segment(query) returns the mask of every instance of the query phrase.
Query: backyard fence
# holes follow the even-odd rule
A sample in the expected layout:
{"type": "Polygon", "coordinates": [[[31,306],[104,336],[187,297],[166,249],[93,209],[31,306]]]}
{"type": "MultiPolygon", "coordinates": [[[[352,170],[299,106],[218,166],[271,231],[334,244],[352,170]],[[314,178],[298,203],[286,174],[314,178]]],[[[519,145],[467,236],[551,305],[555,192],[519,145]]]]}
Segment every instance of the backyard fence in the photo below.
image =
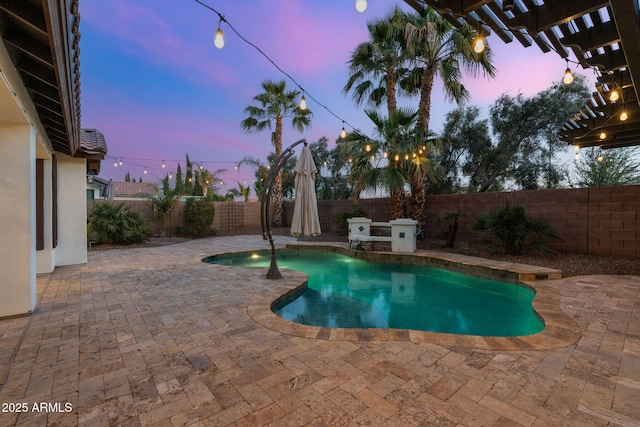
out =
{"type": "MultiPolygon", "coordinates": [[[[592,188],[438,195],[427,196],[425,207],[426,215],[426,236],[430,238],[440,238],[447,224],[438,222],[438,217],[448,211],[456,211],[465,215],[460,219],[457,240],[472,243],[486,243],[492,240],[484,233],[469,230],[469,226],[478,216],[498,209],[506,203],[518,203],[524,206],[529,215],[547,219],[554,225],[564,242],[549,245],[560,252],[588,254],[625,258],[640,258],[640,185],[630,186],[604,187],[592,188]]],[[[260,227],[260,202],[213,202],[216,208],[213,227],[216,231],[240,233],[244,231],[258,234],[260,227]]],[[[391,219],[390,200],[386,199],[335,200],[317,201],[321,227],[324,233],[334,233],[336,228],[332,218],[338,213],[351,210],[354,205],[362,208],[373,221],[382,222],[391,219]]],[[[180,201],[163,223],[166,234],[175,236],[176,228],[184,225],[184,202],[180,201]]],[[[160,225],[147,201],[129,200],[123,202],[134,211],[140,213],[153,227],[158,234],[160,225]]],[[[284,202],[285,225],[290,225],[293,211],[293,202],[284,202]]],[[[104,200],[89,200],[86,205],[89,213],[97,203],[104,203],[104,200]]]]}

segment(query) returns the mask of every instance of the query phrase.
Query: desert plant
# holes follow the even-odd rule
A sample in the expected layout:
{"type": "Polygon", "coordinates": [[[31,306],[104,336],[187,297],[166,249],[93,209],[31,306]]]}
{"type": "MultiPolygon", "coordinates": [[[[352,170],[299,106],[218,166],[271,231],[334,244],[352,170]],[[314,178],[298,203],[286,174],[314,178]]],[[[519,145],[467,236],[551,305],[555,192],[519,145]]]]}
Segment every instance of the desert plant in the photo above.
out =
{"type": "Polygon", "coordinates": [[[367,217],[368,215],[366,211],[357,205],[353,205],[349,211],[344,211],[336,213],[333,218],[333,222],[336,228],[336,234],[343,236],[348,236],[348,219],[355,217],[367,217]]]}
{"type": "Polygon", "coordinates": [[[165,236],[164,226],[166,218],[170,213],[176,205],[177,199],[174,191],[170,191],[158,196],[153,196],[149,198],[149,202],[153,210],[155,217],[159,219],[160,223],[160,236],[165,236]]]}
{"type": "Polygon", "coordinates": [[[554,253],[551,249],[545,245],[546,241],[550,239],[559,241],[563,241],[556,233],[555,229],[547,220],[533,217],[527,215],[523,206],[519,204],[511,204],[507,203],[497,211],[488,213],[476,219],[471,227],[474,230],[486,232],[498,238],[506,253],[510,255],[520,255],[524,246],[525,240],[530,234],[535,233],[540,239],[532,244],[536,249],[547,252],[554,253]]]}
{"type": "Polygon", "coordinates": [[[102,203],[95,206],[95,207],[88,216],[88,222],[87,231],[89,240],[99,244],[107,243],[128,245],[142,243],[151,235],[151,231],[146,222],[138,213],[132,211],[122,203],[118,204],[106,203],[102,203]]]}
{"type": "Polygon", "coordinates": [[[466,217],[466,214],[456,211],[444,211],[437,219],[438,222],[447,221],[447,229],[443,230],[442,234],[445,240],[445,247],[449,248],[453,248],[454,246],[458,228],[458,223],[460,218],[466,217]]]}
{"type": "Polygon", "coordinates": [[[216,231],[212,228],[215,212],[215,206],[211,200],[190,198],[186,200],[185,207],[185,220],[184,227],[181,226],[180,233],[187,236],[195,238],[205,237],[214,235],[216,231]]]}

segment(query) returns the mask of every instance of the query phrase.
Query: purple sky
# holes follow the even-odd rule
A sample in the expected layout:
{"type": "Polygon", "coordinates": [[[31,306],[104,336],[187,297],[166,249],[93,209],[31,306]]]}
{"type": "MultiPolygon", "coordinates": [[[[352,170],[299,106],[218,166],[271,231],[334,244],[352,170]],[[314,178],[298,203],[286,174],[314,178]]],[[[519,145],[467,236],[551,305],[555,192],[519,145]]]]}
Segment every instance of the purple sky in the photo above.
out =
{"type": "MultiPolygon", "coordinates": [[[[222,50],[213,46],[213,36],[218,25],[218,16],[192,0],[111,0],[80,2],[81,28],[82,127],[99,129],[106,137],[109,158],[102,163],[100,177],[122,181],[126,173],[157,183],[180,162],[184,171],[186,155],[209,170],[228,169],[222,176],[225,182],[223,189],[237,187],[237,182],[250,184],[255,175],[248,165],[236,171],[233,166],[246,155],[264,160],[272,148],[269,131],[247,135],[240,127],[244,109],[261,90],[262,80],[286,80],[290,90],[297,87],[257,51],[239,38],[223,23],[226,45],[222,50]],[[123,161],[123,166],[113,167],[114,157],[123,161]],[[149,174],[143,174],[146,165],[149,174]]],[[[244,0],[208,0],[208,4],[220,12],[242,36],[258,46],[281,68],[293,77],[305,91],[347,122],[369,134],[372,130],[363,108],[354,106],[351,97],[341,93],[349,74],[346,63],[357,44],[367,40],[367,22],[386,16],[396,4],[408,10],[404,2],[389,0],[371,0],[365,13],[357,13],[352,0],[244,0]]],[[[488,106],[502,93],[532,95],[561,79],[566,63],[555,53],[544,54],[535,46],[525,49],[516,41],[506,45],[495,35],[489,38],[498,74],[495,79],[465,77],[464,83],[471,91],[473,104],[481,106],[487,115],[488,106]]],[[[285,123],[284,147],[303,137],[311,143],[326,135],[332,147],[343,123],[307,97],[308,106],[314,113],[311,130],[301,134],[285,123]]],[[[441,132],[445,114],[456,107],[443,100],[441,84],[436,82],[432,103],[431,128],[441,132]]],[[[417,107],[417,100],[405,100],[405,104],[417,107]]]]}

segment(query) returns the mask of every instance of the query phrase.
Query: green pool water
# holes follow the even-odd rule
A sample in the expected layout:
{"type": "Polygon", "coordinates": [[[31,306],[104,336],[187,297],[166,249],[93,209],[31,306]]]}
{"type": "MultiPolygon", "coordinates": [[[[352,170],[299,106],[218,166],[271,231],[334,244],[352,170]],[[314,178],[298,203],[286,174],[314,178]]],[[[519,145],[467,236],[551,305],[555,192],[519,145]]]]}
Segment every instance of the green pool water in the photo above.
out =
{"type": "MultiPolygon", "coordinates": [[[[402,264],[371,262],[333,253],[277,251],[278,268],[297,270],[309,274],[308,287],[296,295],[274,306],[273,312],[284,319],[307,325],[337,328],[394,328],[480,336],[519,336],[535,334],[545,327],[533,310],[532,303],[535,293],[529,289],[513,284],[470,276],[433,267],[402,264]]],[[[269,267],[270,253],[258,252],[253,254],[215,256],[205,259],[208,263],[236,266],[269,267]]]]}

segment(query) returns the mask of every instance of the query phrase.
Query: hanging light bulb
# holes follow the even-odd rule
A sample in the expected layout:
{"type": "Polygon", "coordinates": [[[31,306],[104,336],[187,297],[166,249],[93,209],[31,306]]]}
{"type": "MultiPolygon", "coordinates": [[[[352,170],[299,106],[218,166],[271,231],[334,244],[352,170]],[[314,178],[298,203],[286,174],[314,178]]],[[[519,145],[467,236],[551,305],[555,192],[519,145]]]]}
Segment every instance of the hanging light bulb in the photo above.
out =
{"type": "Polygon", "coordinates": [[[576,151],[575,155],[575,159],[579,159],[580,156],[578,151],[577,153],[576,151]]]}
{"type": "Polygon", "coordinates": [[[146,175],[148,173],[146,165],[144,169],[144,174],[146,175]]]}
{"type": "Polygon", "coordinates": [[[568,59],[565,58],[567,65],[563,79],[563,83],[569,85],[567,84],[571,84],[574,80],[574,76],[570,68],[569,67],[568,59]]]}
{"type": "Polygon", "coordinates": [[[303,94],[301,98],[300,105],[300,109],[304,111],[307,107],[306,103],[306,99],[303,91],[303,94]]]}
{"type": "Polygon", "coordinates": [[[621,121],[626,121],[628,119],[628,115],[626,111],[622,111],[619,117],[621,121]]]}
{"type": "Polygon", "coordinates": [[[199,167],[200,170],[203,170],[204,168],[203,164],[200,164],[199,167]]]}
{"type": "Polygon", "coordinates": [[[404,158],[406,159],[404,160],[409,160],[409,156],[407,153],[404,158]]]}
{"type": "Polygon", "coordinates": [[[117,167],[118,165],[117,160],[114,160],[114,167],[117,167]]]}
{"type": "Polygon", "coordinates": [[[395,156],[395,160],[398,161],[400,160],[400,157],[397,153],[395,156]]]}
{"type": "Polygon", "coordinates": [[[479,35],[474,41],[473,46],[474,51],[479,54],[483,52],[485,48],[485,44],[484,37],[483,37],[479,35]]]}
{"type": "Polygon", "coordinates": [[[369,152],[371,151],[371,147],[370,144],[366,144],[365,149],[368,153],[369,152]]]}
{"type": "Polygon", "coordinates": [[[619,98],[619,92],[615,89],[611,91],[610,94],[609,98],[611,102],[615,103],[619,98]]]}
{"type": "Polygon", "coordinates": [[[365,0],[356,0],[355,3],[355,7],[357,11],[361,13],[365,11],[367,7],[367,1],[365,0]]]}
{"type": "Polygon", "coordinates": [[[162,168],[164,169],[166,167],[163,159],[162,164],[162,168]]]}
{"type": "Polygon", "coordinates": [[[577,145],[574,145],[574,148],[576,152],[578,152],[580,148],[579,145],[575,144],[577,145]]]}
{"type": "Polygon", "coordinates": [[[600,162],[604,161],[603,160],[603,155],[601,154],[600,153],[597,157],[597,161],[600,162]]]}
{"type": "Polygon", "coordinates": [[[603,140],[607,138],[607,135],[604,130],[602,130],[599,136],[600,139],[603,140]]]}
{"type": "Polygon", "coordinates": [[[222,49],[223,48],[225,43],[224,39],[224,35],[220,27],[221,23],[223,19],[224,18],[220,17],[218,28],[215,34],[214,40],[214,44],[218,49],[222,49]]]}
{"type": "Polygon", "coordinates": [[[340,134],[341,139],[347,138],[345,137],[347,136],[346,131],[344,125],[344,121],[343,119],[343,124],[340,134]]]}
{"type": "Polygon", "coordinates": [[[171,173],[169,173],[168,176],[169,179],[172,179],[173,177],[171,173]]]}
{"type": "Polygon", "coordinates": [[[119,162],[119,165],[122,166],[123,164],[123,162],[122,157],[119,162]]]}
{"type": "Polygon", "coordinates": [[[348,161],[350,163],[352,163],[353,159],[352,161],[352,158],[349,158],[348,161]]]}
{"type": "Polygon", "coordinates": [[[385,150],[383,153],[383,158],[385,158],[385,160],[388,156],[388,154],[385,150]]]}

